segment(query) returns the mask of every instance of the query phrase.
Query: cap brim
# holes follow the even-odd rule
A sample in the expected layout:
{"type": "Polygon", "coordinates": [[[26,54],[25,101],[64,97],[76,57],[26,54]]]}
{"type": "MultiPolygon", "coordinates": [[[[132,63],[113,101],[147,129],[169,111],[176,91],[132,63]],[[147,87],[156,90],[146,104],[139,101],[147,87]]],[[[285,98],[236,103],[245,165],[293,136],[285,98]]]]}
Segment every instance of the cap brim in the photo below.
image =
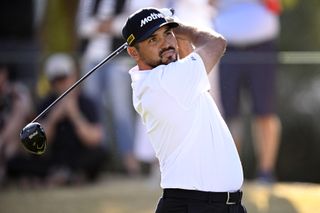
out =
{"type": "Polygon", "coordinates": [[[174,28],[179,26],[180,25],[176,22],[171,21],[169,22],[165,22],[159,25],[155,26],[146,32],[145,32],[143,36],[142,36],[133,43],[135,43],[143,41],[150,37],[155,31],[164,26],[169,26],[170,28],[174,28]]]}

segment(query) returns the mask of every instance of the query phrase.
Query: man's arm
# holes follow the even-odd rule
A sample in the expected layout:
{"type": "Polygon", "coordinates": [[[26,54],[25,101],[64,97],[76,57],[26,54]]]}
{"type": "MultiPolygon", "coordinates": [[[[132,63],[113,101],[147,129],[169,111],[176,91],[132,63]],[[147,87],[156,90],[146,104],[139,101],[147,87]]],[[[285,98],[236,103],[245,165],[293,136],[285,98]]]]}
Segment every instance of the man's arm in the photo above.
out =
{"type": "MultiPolygon", "coordinates": [[[[204,63],[207,73],[209,73],[219,60],[224,53],[226,48],[226,40],[219,34],[212,30],[207,30],[197,28],[192,26],[188,26],[181,23],[179,23],[179,27],[173,28],[178,43],[183,43],[191,45],[195,48],[194,51],[198,53],[202,59],[204,63]]],[[[192,50],[191,48],[185,47],[191,52],[192,50]]]]}
{"type": "MultiPolygon", "coordinates": [[[[80,108],[80,106],[78,102],[78,94],[74,93],[69,96],[69,99],[65,100],[65,106],[66,114],[74,125],[75,126],[75,130],[84,145],[93,147],[98,145],[102,143],[101,142],[103,138],[103,129],[101,123],[97,122],[90,122],[88,118],[85,114],[83,114],[80,108]]],[[[87,105],[91,105],[91,110],[95,111],[95,105],[92,105],[91,102],[86,102],[87,105]]]]}

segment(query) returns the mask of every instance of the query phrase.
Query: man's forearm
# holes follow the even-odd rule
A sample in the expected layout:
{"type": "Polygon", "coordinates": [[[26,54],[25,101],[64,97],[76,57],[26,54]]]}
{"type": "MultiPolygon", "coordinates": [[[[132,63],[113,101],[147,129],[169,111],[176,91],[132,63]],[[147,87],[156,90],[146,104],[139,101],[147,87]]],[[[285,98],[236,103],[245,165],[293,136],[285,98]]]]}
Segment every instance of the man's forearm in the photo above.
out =
{"type": "Polygon", "coordinates": [[[186,40],[190,42],[196,48],[205,44],[208,42],[222,38],[222,36],[214,31],[209,29],[202,29],[194,27],[195,26],[186,25],[179,23],[179,27],[173,29],[176,36],[177,40],[186,40]]]}
{"type": "Polygon", "coordinates": [[[226,46],[226,42],[224,38],[219,34],[212,30],[208,29],[201,29],[191,26],[184,25],[179,23],[180,27],[174,28],[174,32],[176,37],[178,41],[189,41],[191,45],[195,48],[195,50],[202,58],[208,73],[212,70],[213,66],[218,62],[225,51],[226,46]]]}

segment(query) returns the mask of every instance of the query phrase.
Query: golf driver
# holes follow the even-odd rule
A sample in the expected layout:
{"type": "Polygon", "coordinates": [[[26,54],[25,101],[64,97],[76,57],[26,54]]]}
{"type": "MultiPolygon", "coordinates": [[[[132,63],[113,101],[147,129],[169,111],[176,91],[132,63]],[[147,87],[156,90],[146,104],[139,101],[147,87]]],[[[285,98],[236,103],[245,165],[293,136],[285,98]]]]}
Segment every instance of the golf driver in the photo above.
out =
{"type": "Polygon", "coordinates": [[[112,58],[120,53],[128,47],[127,43],[124,43],[117,49],[104,59],[87,73],[76,82],[68,89],[62,94],[54,101],[33,120],[23,128],[20,134],[20,139],[24,148],[29,152],[33,154],[40,155],[41,155],[45,152],[47,145],[45,132],[40,123],[36,122],[41,116],[42,116],[50,109],[59,101],[63,98],[71,91],[90,75],[112,58]]]}

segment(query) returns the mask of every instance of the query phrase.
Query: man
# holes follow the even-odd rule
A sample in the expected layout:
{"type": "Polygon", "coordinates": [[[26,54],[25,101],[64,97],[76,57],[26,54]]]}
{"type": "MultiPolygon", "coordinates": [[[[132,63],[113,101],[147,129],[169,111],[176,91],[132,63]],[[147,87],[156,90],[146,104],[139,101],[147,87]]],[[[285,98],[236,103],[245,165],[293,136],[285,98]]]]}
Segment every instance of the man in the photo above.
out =
{"type": "Polygon", "coordinates": [[[281,122],[276,110],[276,92],[277,70],[277,48],[276,43],[280,30],[279,14],[281,9],[279,0],[253,0],[249,1],[245,0],[210,0],[214,2],[217,9],[217,15],[215,19],[215,29],[224,35],[228,42],[227,54],[222,58],[219,68],[221,101],[224,113],[224,117],[230,129],[239,152],[241,152],[245,130],[243,110],[240,103],[247,101],[242,94],[247,94],[250,107],[249,112],[252,116],[251,123],[251,130],[254,148],[257,161],[257,168],[256,177],[259,182],[266,184],[272,184],[276,179],[275,169],[280,142],[281,128],[281,122]]]}
{"type": "MultiPolygon", "coordinates": [[[[42,181],[49,186],[58,186],[68,184],[78,184],[87,181],[93,181],[97,178],[101,171],[106,155],[102,142],[103,131],[95,103],[78,88],[70,93],[66,98],[60,102],[42,118],[40,122],[45,129],[48,143],[48,152],[43,157],[39,158],[35,156],[18,156],[9,162],[9,174],[22,180],[31,186],[36,182],[42,181]]],[[[77,79],[77,72],[75,62],[70,55],[63,53],[57,53],[50,56],[45,63],[45,73],[50,83],[50,90],[47,96],[44,97],[38,107],[38,112],[42,112],[46,108],[60,95],[68,89],[77,79]]]]}
{"type": "MultiPolygon", "coordinates": [[[[133,109],[130,103],[131,99],[130,88],[130,77],[127,73],[129,56],[123,53],[113,60],[101,67],[101,70],[93,75],[84,82],[83,87],[85,93],[90,96],[96,101],[99,108],[99,115],[102,119],[104,131],[104,141],[111,149],[114,139],[116,155],[120,157],[123,166],[128,175],[137,175],[139,171],[139,165],[134,156],[133,149],[134,130],[133,123],[134,125],[133,109]]],[[[124,6],[124,0],[81,0],[77,11],[78,35],[83,42],[81,42],[83,48],[82,63],[82,75],[91,69],[110,53],[117,44],[117,38],[121,36],[120,29],[118,34],[113,32],[113,24],[114,20],[121,12],[124,6]]],[[[123,43],[122,37],[121,42],[123,43]]]]}
{"type": "Polygon", "coordinates": [[[246,212],[241,204],[242,193],[240,189],[243,181],[243,174],[240,160],[231,135],[215,104],[208,91],[210,86],[207,75],[218,61],[225,51],[226,43],[222,36],[212,31],[206,31],[193,27],[167,20],[159,10],[154,8],[144,8],[136,12],[129,17],[123,28],[122,33],[129,46],[127,50],[129,54],[138,65],[130,70],[133,93],[133,103],[136,110],[141,116],[146,127],[151,142],[160,164],[161,176],[161,186],[164,190],[163,196],[159,202],[156,212],[196,212],[246,212]]]}
{"type": "MultiPolygon", "coordinates": [[[[83,178],[90,181],[94,180],[98,176],[106,154],[103,147],[102,140],[103,132],[102,125],[98,115],[97,107],[92,99],[87,96],[79,88],[71,92],[65,100],[57,104],[56,108],[48,113],[41,121],[46,131],[50,154],[50,164],[51,170],[48,178],[49,184],[63,184],[72,181],[77,181],[83,178]]],[[[46,73],[51,85],[51,91],[44,99],[40,105],[39,111],[43,110],[50,104],[60,95],[68,89],[77,79],[76,65],[72,57],[63,53],[57,53],[50,56],[46,62],[46,73]]]]}

